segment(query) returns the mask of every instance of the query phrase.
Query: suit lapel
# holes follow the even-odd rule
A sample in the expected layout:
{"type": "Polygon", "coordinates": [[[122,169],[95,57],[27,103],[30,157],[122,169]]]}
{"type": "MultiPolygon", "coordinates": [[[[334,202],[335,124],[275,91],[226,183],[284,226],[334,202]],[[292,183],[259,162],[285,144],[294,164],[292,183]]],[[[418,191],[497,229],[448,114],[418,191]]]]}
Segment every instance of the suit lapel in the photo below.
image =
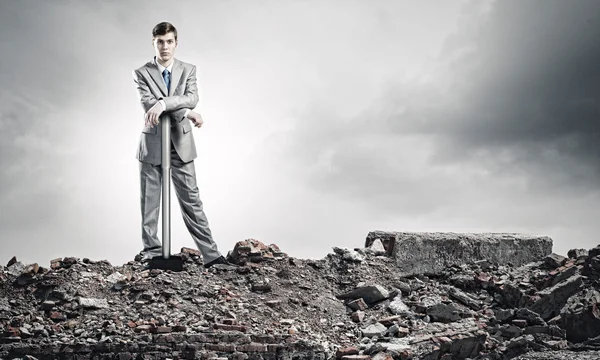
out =
{"type": "Polygon", "coordinates": [[[147,69],[150,75],[154,81],[158,86],[162,92],[163,96],[171,96],[179,81],[182,75],[183,71],[183,65],[179,60],[175,58],[172,70],[170,85],[170,89],[166,89],[166,85],[157,65],[152,61],[147,63],[147,69]]]}
{"type": "Polygon", "coordinates": [[[168,96],[168,93],[163,79],[162,74],[160,74],[158,67],[152,60],[151,62],[147,63],[147,70],[150,75],[163,94],[163,96],[168,96]]]}
{"type": "Polygon", "coordinates": [[[174,62],[172,70],[172,74],[170,83],[170,87],[168,95],[171,96],[176,88],[178,84],[183,72],[183,68],[182,64],[178,59],[174,59],[174,62]]]}

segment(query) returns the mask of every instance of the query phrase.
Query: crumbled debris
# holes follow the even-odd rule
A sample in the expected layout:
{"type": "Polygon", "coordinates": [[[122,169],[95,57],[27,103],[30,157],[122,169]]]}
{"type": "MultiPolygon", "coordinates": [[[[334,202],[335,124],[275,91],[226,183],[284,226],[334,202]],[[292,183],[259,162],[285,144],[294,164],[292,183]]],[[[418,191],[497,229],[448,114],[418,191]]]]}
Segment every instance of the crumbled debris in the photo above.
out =
{"type": "Polygon", "coordinates": [[[354,249],[338,248],[321,260],[306,260],[289,257],[276,246],[249,239],[237,244],[227,258],[241,267],[234,269],[204,269],[201,254],[196,250],[184,248],[179,255],[185,260],[183,272],[144,270],[139,258],[120,266],[112,266],[109,262],[68,257],[51,260],[49,268],[23,264],[13,257],[0,271],[0,358],[61,358],[61,354],[77,354],[77,358],[132,358],[275,359],[473,359],[547,359],[594,358],[600,348],[600,246],[588,251],[572,250],[566,258],[555,253],[519,267],[479,260],[461,265],[452,265],[435,274],[398,275],[396,260],[388,255],[393,240],[372,239],[367,247],[354,249]]]}

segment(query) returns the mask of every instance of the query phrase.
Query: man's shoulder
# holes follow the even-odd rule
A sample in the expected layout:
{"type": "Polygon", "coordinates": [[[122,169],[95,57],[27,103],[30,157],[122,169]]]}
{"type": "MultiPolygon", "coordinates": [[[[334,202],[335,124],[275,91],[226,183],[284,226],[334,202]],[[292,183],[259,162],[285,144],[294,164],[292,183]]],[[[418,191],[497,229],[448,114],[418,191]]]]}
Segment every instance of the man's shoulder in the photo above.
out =
{"type": "Polygon", "coordinates": [[[152,62],[148,62],[139,67],[135,69],[134,68],[134,72],[139,72],[146,68],[152,64],[152,62]]]}
{"type": "Polygon", "coordinates": [[[191,63],[180,60],[181,59],[176,59],[180,64],[182,66],[185,68],[189,68],[190,69],[195,67],[195,65],[191,63]]]}

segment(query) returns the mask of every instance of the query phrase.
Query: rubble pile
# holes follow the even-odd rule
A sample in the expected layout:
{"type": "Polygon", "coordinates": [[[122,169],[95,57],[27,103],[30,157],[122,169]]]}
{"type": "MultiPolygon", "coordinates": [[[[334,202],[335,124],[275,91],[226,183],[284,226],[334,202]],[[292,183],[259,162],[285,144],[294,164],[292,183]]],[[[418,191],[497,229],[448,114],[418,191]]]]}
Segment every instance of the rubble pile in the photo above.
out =
{"type": "Polygon", "coordinates": [[[186,261],[183,272],[147,270],[136,259],[118,267],[104,261],[69,257],[52,260],[49,268],[19,262],[14,258],[0,269],[0,358],[73,359],[334,359],[346,360],[439,359],[503,360],[508,359],[600,359],[600,245],[590,250],[573,249],[564,257],[554,253],[519,267],[482,260],[448,266],[434,273],[406,275],[397,270],[391,242],[370,238],[364,248],[349,249],[336,247],[325,258],[317,260],[292,258],[273,245],[266,245],[254,238],[239,242],[228,256],[229,261],[242,265],[235,270],[215,267],[204,269],[199,251],[184,248],[179,255],[186,261]]]}

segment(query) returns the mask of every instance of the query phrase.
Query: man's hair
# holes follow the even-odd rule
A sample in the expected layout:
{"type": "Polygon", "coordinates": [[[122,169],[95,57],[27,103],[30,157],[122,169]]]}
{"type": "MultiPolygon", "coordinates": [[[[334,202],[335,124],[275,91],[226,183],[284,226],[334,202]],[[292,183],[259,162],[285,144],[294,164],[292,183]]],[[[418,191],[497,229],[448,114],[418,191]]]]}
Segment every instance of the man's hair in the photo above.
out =
{"type": "Polygon", "coordinates": [[[153,38],[154,38],[161,35],[165,35],[170,32],[173,32],[175,40],[177,41],[177,31],[176,29],[171,23],[167,22],[162,22],[158,24],[153,28],[152,33],[153,38]]]}

